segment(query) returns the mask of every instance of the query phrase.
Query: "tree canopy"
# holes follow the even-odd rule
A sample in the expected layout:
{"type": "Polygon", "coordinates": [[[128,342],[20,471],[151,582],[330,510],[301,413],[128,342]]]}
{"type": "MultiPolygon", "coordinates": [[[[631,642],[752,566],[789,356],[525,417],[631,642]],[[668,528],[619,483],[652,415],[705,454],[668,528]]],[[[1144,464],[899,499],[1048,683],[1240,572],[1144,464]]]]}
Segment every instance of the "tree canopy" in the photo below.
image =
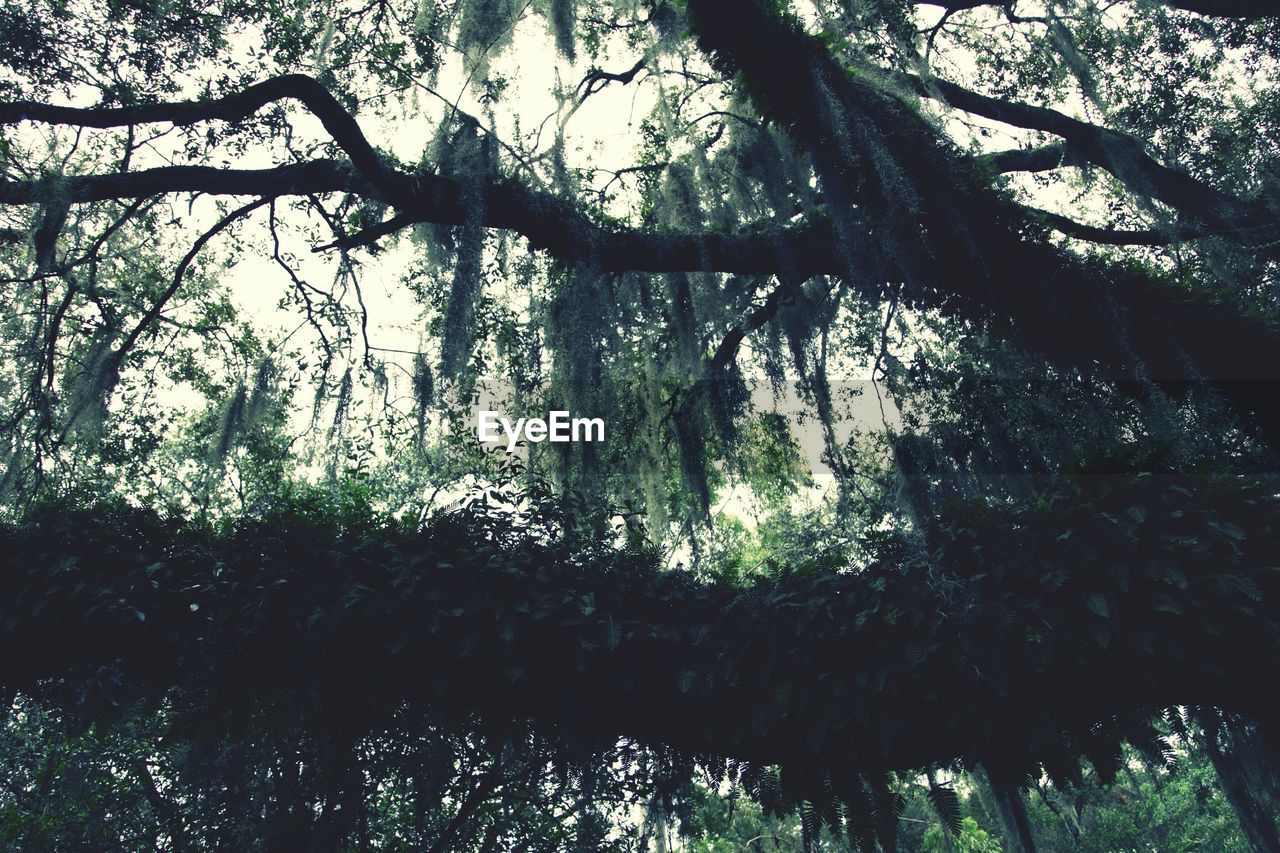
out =
{"type": "Polygon", "coordinates": [[[762,821],[797,816],[800,843],[891,849],[919,802],[946,831],[913,839],[950,850],[996,845],[955,791],[990,797],[1010,847],[1035,848],[1027,786],[1080,846],[1085,793],[1144,763],[1160,792],[1176,754],[1212,765],[1246,844],[1280,850],[1280,723],[1267,689],[1280,671],[1280,533],[1274,455],[1280,439],[1280,13],[1249,0],[622,0],[0,1],[0,283],[6,298],[0,378],[0,610],[12,793],[0,837],[56,849],[69,825],[95,846],[476,849],[662,846],[669,820],[688,833],[734,830],[734,806],[715,812],[727,779],[751,795],[762,821]],[[485,446],[476,436],[479,409],[532,418],[557,409],[605,421],[605,441],[485,446]],[[80,790],[52,800],[57,767],[74,757],[105,788],[138,800],[91,824],[70,817],[97,802],[80,790]]]}

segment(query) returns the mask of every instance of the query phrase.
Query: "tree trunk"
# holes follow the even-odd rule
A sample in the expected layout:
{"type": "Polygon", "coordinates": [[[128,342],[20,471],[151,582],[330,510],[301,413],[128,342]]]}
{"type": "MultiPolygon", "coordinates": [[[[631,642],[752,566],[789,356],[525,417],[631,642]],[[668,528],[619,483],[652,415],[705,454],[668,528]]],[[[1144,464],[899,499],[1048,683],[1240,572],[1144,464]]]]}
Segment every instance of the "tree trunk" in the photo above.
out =
{"type": "Polygon", "coordinates": [[[1043,787],[1037,785],[1036,789],[1045,805],[1057,816],[1061,819],[1074,844],[1079,844],[1083,833],[1079,818],[1072,804],[1057,801],[1058,792],[1054,790],[1052,794],[1046,793],[1043,787]]]}
{"type": "Polygon", "coordinates": [[[1017,853],[1036,853],[1037,849],[1031,829],[1029,815],[1020,789],[1003,778],[998,774],[994,776],[988,771],[982,771],[993,795],[1002,827],[1011,849],[1017,853]]]}
{"type": "Polygon", "coordinates": [[[1263,758],[1256,730],[1249,723],[1230,716],[1223,717],[1216,712],[1205,712],[1201,717],[1205,730],[1204,743],[1225,795],[1237,814],[1241,828],[1253,849],[1259,853],[1280,853],[1280,830],[1276,823],[1277,803],[1275,774],[1263,758]]]}

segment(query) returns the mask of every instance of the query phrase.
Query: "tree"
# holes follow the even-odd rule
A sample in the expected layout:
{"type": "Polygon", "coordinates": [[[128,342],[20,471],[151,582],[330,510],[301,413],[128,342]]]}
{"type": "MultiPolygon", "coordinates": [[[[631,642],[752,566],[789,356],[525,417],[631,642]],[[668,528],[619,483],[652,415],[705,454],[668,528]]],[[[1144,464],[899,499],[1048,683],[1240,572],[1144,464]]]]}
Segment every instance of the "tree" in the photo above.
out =
{"type": "Polygon", "coordinates": [[[178,847],[299,836],[321,845],[515,846],[536,837],[596,846],[637,802],[659,823],[691,827],[695,767],[709,790],[732,777],[773,817],[797,814],[805,847],[835,833],[861,847],[893,846],[906,770],[981,765],[1024,848],[1036,844],[1021,789],[1046,773],[1062,787],[1080,779],[1083,757],[1109,782],[1125,744],[1156,754],[1170,707],[1200,707],[1211,756],[1253,845],[1274,845],[1276,778],[1267,759],[1244,765],[1245,742],[1273,754],[1278,721],[1264,685],[1280,668],[1275,485],[1277,312],[1280,19],[1244,2],[776,2],[769,0],[278,3],[42,3],[0,6],[5,318],[5,642],[38,651],[0,665],[0,681],[55,749],[109,723],[172,729],[175,753],[119,746],[148,818],[101,830],[178,847]],[[607,418],[608,440],[489,452],[473,439],[476,408],[529,416],[557,408],[607,418]],[[251,731],[255,747],[228,753],[226,799],[206,802],[187,743],[236,744],[251,731]],[[815,497],[812,475],[819,458],[833,486],[815,497]]]}

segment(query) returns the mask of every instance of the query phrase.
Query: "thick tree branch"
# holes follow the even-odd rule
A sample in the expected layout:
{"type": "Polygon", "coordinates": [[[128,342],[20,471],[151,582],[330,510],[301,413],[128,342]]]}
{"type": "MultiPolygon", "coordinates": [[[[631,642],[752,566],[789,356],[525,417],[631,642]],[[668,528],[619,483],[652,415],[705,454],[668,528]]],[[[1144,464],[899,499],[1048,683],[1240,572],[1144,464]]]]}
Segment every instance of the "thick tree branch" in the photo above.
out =
{"type": "Polygon", "coordinates": [[[1208,185],[1179,170],[1163,165],[1147,154],[1142,143],[1131,136],[1079,120],[1048,108],[986,96],[937,77],[926,79],[907,74],[898,74],[893,77],[922,96],[939,99],[961,110],[1025,129],[1042,131],[1061,137],[1078,157],[1104,169],[1122,182],[1132,192],[1163,202],[1178,211],[1188,222],[1206,226],[1221,235],[1249,247],[1261,247],[1266,258],[1280,258],[1276,242],[1280,237],[1280,223],[1275,212],[1266,204],[1241,200],[1208,185]]]}
{"type": "MultiPolygon", "coordinates": [[[[130,172],[70,176],[60,185],[73,203],[91,203],[111,200],[140,199],[172,193],[200,193],[212,195],[281,196],[349,191],[376,196],[370,184],[359,176],[348,163],[332,160],[318,160],[300,164],[291,164],[268,169],[225,169],[203,166],[171,166],[130,172]]],[[[0,204],[17,205],[41,204],[46,191],[39,181],[15,181],[0,178],[0,204]]]]}
{"type": "MultiPolygon", "coordinates": [[[[829,227],[822,223],[760,235],[678,234],[600,229],[558,198],[515,188],[490,185],[485,225],[492,228],[511,228],[536,241],[537,246],[566,261],[592,252],[607,271],[691,272],[700,271],[770,275],[789,269],[805,278],[815,274],[838,274],[839,266],[829,227]]],[[[73,176],[66,179],[64,189],[73,201],[82,203],[145,198],[168,193],[193,192],[214,195],[257,195],[274,198],[340,192],[377,196],[381,195],[345,162],[323,160],[259,170],[239,170],[192,166],[166,167],[121,174],[73,176]]],[[[314,248],[314,252],[365,247],[416,223],[459,224],[463,215],[458,181],[434,175],[415,176],[417,200],[410,209],[358,232],[314,248]]],[[[1027,215],[1075,238],[1113,245],[1164,245],[1208,235],[1208,230],[1185,227],[1172,231],[1116,231],[1079,224],[1059,215],[1027,207],[1027,215]]],[[[1037,149],[1000,152],[982,157],[996,171],[1037,171],[1059,167],[1071,159],[1066,146],[1052,145],[1037,149]]],[[[17,205],[38,204],[43,194],[37,182],[0,181],[0,203],[17,205]]]]}
{"type": "MultiPolygon", "coordinates": [[[[1262,205],[1242,202],[1152,160],[1134,138],[1069,117],[1053,110],[984,96],[944,80],[897,75],[917,92],[991,119],[1052,133],[1071,143],[987,155],[981,159],[997,171],[1042,171],[1070,163],[1091,162],[1108,170],[1135,191],[1169,204],[1191,218],[1202,218],[1216,233],[1248,243],[1273,242],[1277,231],[1276,216],[1262,205]]],[[[0,103],[0,124],[26,120],[99,128],[162,122],[184,125],[211,120],[240,121],[273,101],[295,98],[316,115],[366,183],[403,211],[394,222],[461,220],[457,183],[434,175],[406,176],[390,168],[371,146],[352,115],[317,81],[304,75],[285,75],[251,86],[240,93],[215,100],[178,102],[114,108],[75,108],[28,102],[0,103]]],[[[211,192],[257,191],[259,173],[192,167],[170,168],[77,181],[70,200],[83,201],[142,196],[181,189],[211,192]]],[[[342,166],[331,160],[278,168],[270,185],[289,192],[319,192],[357,188],[360,182],[341,174],[342,166]]],[[[524,200],[499,192],[498,203],[524,201],[545,211],[549,207],[589,233],[593,227],[567,205],[551,197],[524,193],[524,200]]],[[[513,227],[542,247],[550,248],[563,243],[528,219],[513,215],[509,224],[490,223],[495,227],[513,227]]],[[[628,81],[645,66],[643,60],[621,75],[596,72],[606,78],[628,81]]],[[[0,186],[0,202],[22,203],[12,184],[0,186]]],[[[376,239],[392,231],[389,223],[361,236],[376,239]]],[[[687,246],[672,252],[676,257],[687,257],[687,246]]],[[[1075,235],[1094,240],[1080,228],[1075,235]]]]}
{"type": "MultiPolygon", "coordinates": [[[[566,200],[505,181],[485,186],[484,225],[521,233],[531,246],[568,262],[587,261],[603,271],[713,271],[803,279],[830,272],[877,290],[886,281],[910,281],[903,300],[998,324],[1009,322],[1024,344],[1054,360],[1123,379],[1140,377],[1177,383],[1206,378],[1279,435],[1277,403],[1256,380],[1272,380],[1272,365],[1280,362],[1280,335],[1268,318],[1248,316],[1226,304],[1133,272],[1086,265],[1028,233],[1026,223],[1044,220],[993,191],[975,163],[942,144],[931,126],[879,90],[850,79],[821,44],[796,31],[780,39],[776,20],[766,11],[754,25],[716,34],[727,41],[715,51],[750,63],[749,84],[761,90],[763,104],[796,133],[821,166],[824,198],[838,227],[824,221],[757,235],[663,234],[601,227],[566,200]],[[841,152],[853,144],[892,158],[878,184],[852,168],[841,152]],[[1096,327],[1099,313],[1116,317],[1110,345],[1063,332],[1073,325],[1096,327]],[[842,115],[865,117],[855,127],[832,125],[832,97],[842,100],[842,115]],[[858,219],[873,214],[875,229],[858,219]]],[[[107,127],[130,122],[230,119],[250,113],[271,97],[296,97],[319,115],[353,163],[325,160],[261,170],[224,170],[195,166],[168,167],[131,173],[67,177],[61,189],[74,204],[190,191],[262,197],[346,191],[386,200],[398,211],[389,224],[350,239],[362,240],[417,221],[459,225],[467,214],[460,181],[428,173],[403,174],[387,166],[369,146],[352,118],[314,81],[292,75],[252,87],[247,94],[213,101],[92,110],[25,104],[0,104],[0,120],[34,119],[107,127]]],[[[1062,135],[1071,148],[1151,186],[1154,194],[1218,213],[1198,218],[1220,223],[1209,230],[1239,237],[1238,216],[1254,217],[1254,209],[1150,160],[1135,141],[1045,109],[1001,102],[946,83],[906,78],[931,92],[1062,135]]],[[[46,190],[36,182],[0,181],[0,204],[41,204],[46,190]]],[[[714,21],[755,12],[756,2],[729,8],[726,0],[691,0],[696,21],[709,11],[714,21]]],[[[1116,235],[1075,228],[1075,236],[1114,242],[1116,235]]]]}
{"type": "Polygon", "coordinates": [[[1188,11],[1207,16],[1247,18],[1257,18],[1280,17],[1280,10],[1272,0],[1163,0],[1170,6],[1184,11],[1188,11]]]}
{"type": "Polygon", "coordinates": [[[937,7],[943,9],[948,13],[952,13],[989,6],[998,7],[1011,7],[1016,0],[916,0],[916,5],[924,5],[937,7]]]}
{"type": "Polygon", "coordinates": [[[1185,227],[1162,230],[1158,229],[1126,230],[1112,229],[1086,225],[1056,213],[1035,209],[1029,209],[1055,230],[1072,237],[1096,243],[1112,245],[1163,246],[1207,236],[1204,230],[1185,227]]]}
{"type": "MultiPolygon", "coordinates": [[[[485,227],[512,230],[527,238],[532,246],[568,262],[581,258],[593,258],[603,271],[715,271],[743,274],[772,274],[783,268],[798,270],[804,277],[834,268],[834,251],[829,228],[822,223],[752,235],[676,233],[665,234],[602,228],[560,197],[528,190],[514,183],[490,183],[485,189],[485,227]]],[[[167,167],[122,174],[72,176],[65,179],[64,189],[73,202],[84,203],[185,192],[270,197],[346,192],[384,199],[385,195],[345,162],[324,160],[260,170],[240,170],[193,166],[167,167]]],[[[397,175],[404,189],[395,193],[400,213],[383,223],[320,248],[351,247],[373,241],[415,223],[460,224],[465,216],[461,181],[432,174],[397,175]]],[[[0,204],[22,205],[41,204],[43,189],[38,182],[0,181],[0,204]]]]}
{"type": "MultiPolygon", "coordinates": [[[[853,284],[903,283],[903,304],[939,306],[943,312],[979,320],[1007,316],[1018,340],[1031,351],[1090,371],[1100,367],[1108,376],[1158,382],[1207,380],[1273,437],[1280,437],[1280,403],[1267,397],[1280,359],[1280,329],[1273,318],[1252,317],[1212,297],[1199,295],[1139,271],[1080,259],[1048,245],[1028,225],[1028,212],[991,186],[989,171],[962,155],[918,112],[833,58],[826,44],[764,0],[688,0],[691,24],[703,47],[726,75],[737,75],[766,117],[781,124],[810,153],[836,228],[837,249],[846,280],[853,284]],[[1269,353],[1264,358],[1238,346],[1245,336],[1269,353]],[[1093,328],[1095,335],[1086,340],[1071,328],[1093,328]],[[721,26],[726,18],[738,20],[739,27],[721,26]]],[[[1128,180],[1190,212],[1189,222],[1251,243],[1280,233],[1273,215],[1229,197],[1149,158],[1136,141],[1040,107],[1006,103],[948,84],[901,75],[900,82],[990,117],[1057,134],[1088,158],[1107,164],[1128,180]]]]}
{"type": "Polygon", "coordinates": [[[1081,166],[1085,161],[1081,158],[1073,156],[1070,148],[1064,143],[1056,143],[1031,149],[1014,149],[981,155],[978,160],[996,173],[1048,171],[1066,166],[1081,166]]]}
{"type": "Polygon", "coordinates": [[[58,106],[29,101],[0,102],[0,123],[11,124],[26,121],[100,129],[134,126],[149,123],[170,123],[180,126],[215,120],[235,122],[249,117],[268,104],[287,99],[297,100],[318,118],[329,135],[347,155],[357,170],[394,204],[408,189],[367,140],[354,117],[322,84],[307,75],[291,74],[270,79],[248,87],[239,93],[212,100],[157,103],[130,107],[83,108],[58,106]]]}
{"type": "Polygon", "coordinates": [[[591,95],[601,90],[612,82],[617,82],[623,85],[627,85],[631,83],[639,72],[646,68],[646,60],[643,56],[631,68],[624,72],[616,73],[608,72],[597,68],[589,71],[575,89],[575,93],[580,94],[579,105],[591,95]]]}

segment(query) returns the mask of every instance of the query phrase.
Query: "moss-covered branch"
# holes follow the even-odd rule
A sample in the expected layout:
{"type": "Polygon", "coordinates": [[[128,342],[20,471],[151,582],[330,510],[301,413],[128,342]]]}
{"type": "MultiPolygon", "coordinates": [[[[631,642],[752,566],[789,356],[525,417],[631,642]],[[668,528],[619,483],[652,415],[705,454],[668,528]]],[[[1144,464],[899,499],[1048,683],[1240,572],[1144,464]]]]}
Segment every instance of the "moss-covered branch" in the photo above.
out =
{"type": "MultiPolygon", "coordinates": [[[[1111,376],[1158,382],[1209,380],[1245,417],[1253,417],[1273,438],[1280,434],[1280,412],[1270,398],[1280,336],[1270,318],[1246,315],[1211,296],[1194,293],[1138,268],[1083,260],[1046,242],[1043,230],[1030,225],[1026,211],[992,186],[982,164],[958,151],[922,116],[874,81],[856,73],[832,55],[826,43],[764,1],[689,0],[690,19],[702,45],[726,74],[735,74],[764,116],[784,126],[812,157],[833,223],[838,259],[847,280],[874,288],[886,281],[903,283],[905,300],[984,323],[993,317],[1032,351],[1086,370],[1095,365],[1111,376]],[[1270,354],[1235,346],[1248,337],[1270,354]],[[739,26],[720,25],[731,17],[739,26]]],[[[1186,176],[1155,164],[1142,175],[1167,181],[1207,203],[1218,196],[1186,176]]],[[[1131,145],[1126,154],[1146,157],[1131,145]]]]}
{"type": "MultiPolygon", "coordinates": [[[[1280,434],[1280,398],[1272,390],[1274,364],[1280,363],[1280,331],[1272,317],[1250,315],[1226,298],[1197,294],[1144,270],[1083,260],[1046,242],[1048,225],[1105,242],[1153,242],[1155,236],[1091,229],[1022,208],[990,186],[989,167],[957,151],[905,103],[853,74],[831,56],[825,44],[765,3],[692,0],[688,11],[710,54],[742,79],[764,116],[785,125],[810,154],[821,180],[829,219],[758,233],[658,233],[599,224],[571,201],[509,181],[493,179],[484,185],[484,225],[522,234],[532,247],[570,263],[583,262],[603,271],[714,271],[802,280],[818,273],[834,273],[873,295],[889,283],[905,283],[904,301],[988,325],[1056,362],[1114,379],[1179,384],[1207,381],[1272,437],[1280,434]],[[718,26],[730,17],[748,22],[742,27],[718,26]]],[[[373,150],[353,117],[313,79],[289,74],[225,98],[121,108],[70,108],[24,102],[0,104],[0,122],[37,121],[107,128],[139,122],[242,120],[273,99],[296,98],[316,114],[350,161],[324,160],[254,171],[181,165],[115,174],[67,176],[59,189],[74,203],[143,198],[166,193],[199,192],[267,197],[345,191],[383,200],[398,211],[376,233],[339,236],[360,243],[416,222],[461,224],[467,212],[461,181],[443,175],[399,170],[373,150]]],[[[0,180],[0,204],[42,204],[47,193],[40,181],[0,180]]]]}

